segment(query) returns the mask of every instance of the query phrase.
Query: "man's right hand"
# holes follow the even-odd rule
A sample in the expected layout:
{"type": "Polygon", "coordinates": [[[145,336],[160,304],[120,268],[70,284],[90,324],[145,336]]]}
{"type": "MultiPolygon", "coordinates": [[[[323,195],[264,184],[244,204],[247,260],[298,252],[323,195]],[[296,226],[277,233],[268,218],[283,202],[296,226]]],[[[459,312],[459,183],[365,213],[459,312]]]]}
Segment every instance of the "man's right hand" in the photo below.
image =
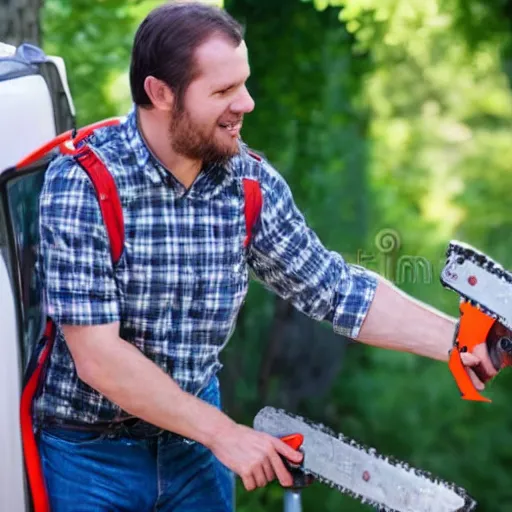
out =
{"type": "Polygon", "coordinates": [[[251,491],[258,487],[263,487],[276,477],[282,486],[287,487],[292,485],[293,479],[290,473],[286,468],[280,455],[288,459],[291,463],[300,464],[304,455],[299,451],[293,449],[279,439],[270,435],[233,422],[227,429],[221,431],[210,444],[209,448],[220,461],[241,477],[246,490],[251,491]]]}

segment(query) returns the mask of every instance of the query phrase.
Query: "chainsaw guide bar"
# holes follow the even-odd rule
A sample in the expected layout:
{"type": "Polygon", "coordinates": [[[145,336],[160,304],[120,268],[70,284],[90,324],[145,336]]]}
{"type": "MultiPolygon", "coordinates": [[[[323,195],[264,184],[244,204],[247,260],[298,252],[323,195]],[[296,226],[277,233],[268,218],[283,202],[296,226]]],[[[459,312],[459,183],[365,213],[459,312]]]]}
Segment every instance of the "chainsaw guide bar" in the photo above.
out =
{"type": "Polygon", "coordinates": [[[306,475],[361,502],[378,508],[380,512],[472,512],[477,504],[461,487],[434,477],[430,473],[414,468],[403,462],[390,457],[379,454],[375,449],[366,447],[342,434],[337,434],[327,427],[283,410],[270,407],[265,407],[259,411],[254,420],[254,429],[280,438],[295,433],[301,433],[304,439],[301,449],[305,455],[300,470],[306,475]]]}
{"type": "Polygon", "coordinates": [[[512,274],[496,261],[475,248],[465,243],[453,240],[450,243],[446,252],[446,263],[441,273],[441,284],[446,288],[456,292],[473,306],[481,310],[488,316],[497,320],[512,331],[512,274]]]}

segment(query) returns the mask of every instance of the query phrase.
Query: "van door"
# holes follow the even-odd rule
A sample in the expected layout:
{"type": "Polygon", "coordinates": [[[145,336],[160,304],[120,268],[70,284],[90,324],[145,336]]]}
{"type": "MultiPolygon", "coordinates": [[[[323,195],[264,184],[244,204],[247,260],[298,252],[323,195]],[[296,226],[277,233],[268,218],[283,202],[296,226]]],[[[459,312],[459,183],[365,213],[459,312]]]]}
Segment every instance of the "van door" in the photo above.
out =
{"type": "Polygon", "coordinates": [[[20,428],[20,399],[23,373],[26,367],[36,342],[43,330],[45,320],[39,283],[35,269],[36,254],[38,243],[38,199],[43,180],[46,163],[18,174],[13,169],[0,175],[0,308],[2,319],[0,343],[1,350],[0,365],[0,450],[3,462],[0,466],[0,510],[29,511],[31,504],[25,476],[20,428]]]}
{"type": "Polygon", "coordinates": [[[0,339],[1,354],[0,363],[0,453],[2,453],[2,463],[0,467],[0,510],[25,511],[29,510],[26,498],[26,489],[19,423],[19,400],[21,389],[21,361],[19,352],[17,348],[20,337],[17,321],[13,286],[4,251],[0,257],[0,310],[2,314],[2,335],[0,339]]]}

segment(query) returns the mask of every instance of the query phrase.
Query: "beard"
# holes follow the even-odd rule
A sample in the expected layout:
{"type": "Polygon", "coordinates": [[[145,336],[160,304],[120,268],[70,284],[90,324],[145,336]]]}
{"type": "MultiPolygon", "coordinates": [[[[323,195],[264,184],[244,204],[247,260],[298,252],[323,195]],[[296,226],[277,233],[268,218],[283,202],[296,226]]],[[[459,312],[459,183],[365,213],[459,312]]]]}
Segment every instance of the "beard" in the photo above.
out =
{"type": "Polygon", "coordinates": [[[186,109],[176,109],[173,113],[171,122],[169,128],[169,134],[173,151],[190,159],[202,161],[203,164],[226,164],[229,160],[240,152],[240,146],[238,140],[234,140],[232,144],[223,144],[215,138],[215,132],[217,128],[217,124],[209,130],[203,125],[193,121],[189,113],[186,109]]]}

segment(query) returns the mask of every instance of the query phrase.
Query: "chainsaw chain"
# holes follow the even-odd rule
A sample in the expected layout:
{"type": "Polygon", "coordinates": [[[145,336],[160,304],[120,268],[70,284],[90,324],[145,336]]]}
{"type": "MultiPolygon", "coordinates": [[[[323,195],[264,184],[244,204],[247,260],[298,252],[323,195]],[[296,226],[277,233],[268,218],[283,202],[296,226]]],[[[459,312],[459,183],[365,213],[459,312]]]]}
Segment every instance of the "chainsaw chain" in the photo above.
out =
{"type": "MultiPolygon", "coordinates": [[[[455,262],[461,266],[465,261],[471,261],[480,267],[504,280],[508,283],[512,284],[512,274],[508,271],[500,264],[488,256],[467,244],[460,242],[451,241],[446,252],[446,265],[452,264],[455,256],[455,262]]],[[[511,330],[512,326],[505,322],[503,318],[483,305],[476,301],[459,290],[452,287],[441,279],[441,283],[443,287],[454,291],[473,307],[481,311],[487,316],[500,322],[511,330]]]]}
{"type": "Polygon", "coordinates": [[[490,273],[494,274],[512,284],[512,274],[496,261],[474,248],[464,243],[452,241],[449,244],[446,254],[446,262],[448,265],[452,260],[452,255],[457,255],[456,263],[463,264],[467,259],[473,262],[490,273]]]}
{"type": "MultiPolygon", "coordinates": [[[[455,512],[470,512],[476,509],[477,502],[468,494],[466,490],[453,483],[447,482],[439,478],[424,470],[417,469],[402,461],[391,456],[381,454],[374,448],[365,446],[358,442],[341,434],[322,424],[316,423],[307,418],[301,416],[281,409],[275,410],[294,419],[304,423],[316,430],[324,433],[341,441],[346,444],[366,453],[373,458],[384,461],[396,467],[412,472],[417,476],[422,477],[435,484],[449,489],[459,496],[464,500],[464,505],[455,512]]],[[[301,466],[301,471],[305,474],[314,478],[314,480],[353,498],[363,503],[376,508],[380,512],[400,512],[395,509],[390,508],[367,498],[353,491],[327,479],[316,473],[301,466]]]]}

